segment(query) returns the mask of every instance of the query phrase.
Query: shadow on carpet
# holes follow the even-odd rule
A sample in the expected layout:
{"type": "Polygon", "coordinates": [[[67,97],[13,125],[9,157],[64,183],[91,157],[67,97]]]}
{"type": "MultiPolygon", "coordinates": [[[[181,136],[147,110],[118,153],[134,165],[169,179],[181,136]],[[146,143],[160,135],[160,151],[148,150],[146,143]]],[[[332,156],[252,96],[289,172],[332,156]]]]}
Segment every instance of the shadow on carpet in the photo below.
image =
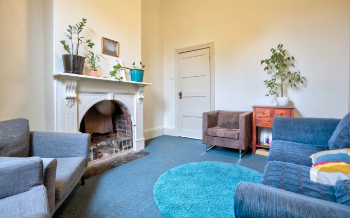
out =
{"type": "Polygon", "coordinates": [[[246,181],[260,183],[263,176],[261,173],[239,165],[219,162],[199,162],[182,165],[174,168],[166,172],[159,178],[154,187],[154,198],[155,202],[162,214],[166,217],[179,217],[183,218],[202,217],[214,217],[218,218],[227,217],[235,217],[234,208],[234,195],[237,185],[242,181],[246,181]]]}
{"type": "Polygon", "coordinates": [[[86,171],[84,175],[85,179],[87,179],[97,175],[105,172],[109,170],[130,162],[150,154],[150,153],[143,151],[140,151],[136,152],[131,152],[113,157],[107,158],[104,160],[89,163],[88,169],[86,171]]]}

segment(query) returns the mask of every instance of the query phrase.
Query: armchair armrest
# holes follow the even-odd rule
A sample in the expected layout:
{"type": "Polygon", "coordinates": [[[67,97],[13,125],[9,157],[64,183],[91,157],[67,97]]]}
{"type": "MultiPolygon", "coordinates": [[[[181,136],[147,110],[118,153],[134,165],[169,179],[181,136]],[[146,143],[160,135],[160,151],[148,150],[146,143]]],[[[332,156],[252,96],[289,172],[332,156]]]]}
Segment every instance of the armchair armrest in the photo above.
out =
{"type": "Polygon", "coordinates": [[[240,140],[244,140],[245,146],[247,148],[252,141],[252,117],[253,113],[249,111],[247,112],[245,112],[239,115],[239,131],[240,137],[239,135],[240,140]]]}
{"type": "Polygon", "coordinates": [[[48,132],[31,132],[30,141],[30,152],[31,156],[39,156],[42,158],[50,158],[73,157],[83,157],[87,159],[88,155],[88,151],[90,144],[90,135],[82,133],[62,133],[52,132],[54,133],[48,132]]]}
{"type": "Polygon", "coordinates": [[[273,127],[272,132],[273,140],[280,140],[291,141],[299,143],[311,144],[318,145],[328,145],[328,141],[331,137],[338,124],[341,119],[320,118],[310,118],[288,117],[274,117],[273,123],[273,127]]]}
{"type": "Polygon", "coordinates": [[[292,217],[308,217],[313,218],[334,217],[350,217],[350,208],[349,206],[313,198],[265,185],[248,182],[242,182],[236,187],[234,199],[234,204],[236,217],[266,217],[275,218],[283,217],[287,218],[292,217]]]}
{"type": "Polygon", "coordinates": [[[218,111],[210,111],[212,112],[207,112],[203,113],[203,123],[202,127],[203,133],[203,138],[208,135],[208,128],[212,128],[213,127],[218,126],[218,111]]]}
{"type": "Polygon", "coordinates": [[[22,158],[8,157],[0,157],[0,199],[4,198],[24,192],[28,191],[34,187],[43,184],[43,164],[41,158],[37,157],[22,158]]]}

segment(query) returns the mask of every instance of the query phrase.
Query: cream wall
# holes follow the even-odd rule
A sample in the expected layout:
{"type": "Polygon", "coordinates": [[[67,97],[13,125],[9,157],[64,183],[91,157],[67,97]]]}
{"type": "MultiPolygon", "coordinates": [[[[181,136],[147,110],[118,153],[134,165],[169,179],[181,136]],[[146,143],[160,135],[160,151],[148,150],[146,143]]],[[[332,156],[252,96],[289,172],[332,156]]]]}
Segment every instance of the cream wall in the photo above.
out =
{"type": "MultiPolygon", "coordinates": [[[[80,46],[79,55],[87,54],[90,49],[96,54],[101,54],[101,38],[104,37],[120,42],[120,58],[124,61],[125,65],[130,67],[134,61],[139,62],[141,59],[141,0],[73,0],[56,0],[54,4],[55,28],[55,72],[63,72],[62,55],[67,53],[60,42],[62,40],[70,41],[65,35],[68,26],[80,22],[83,18],[87,19],[87,24],[81,35],[95,43],[95,45],[92,50],[85,45],[80,46]]],[[[101,68],[98,70],[100,76],[109,76],[109,72],[113,65],[114,56],[103,55],[107,60],[102,59],[100,64],[101,68]]],[[[85,65],[84,74],[89,75],[90,71],[86,63],[85,65]]]]}
{"type": "Polygon", "coordinates": [[[306,87],[302,87],[297,90],[288,90],[287,94],[297,110],[296,115],[306,117],[329,117],[342,118],[348,110],[349,98],[349,0],[298,0],[292,1],[270,0],[261,1],[257,0],[244,1],[238,0],[164,0],[164,91],[165,125],[167,129],[175,128],[175,81],[170,78],[175,76],[174,53],[175,49],[211,42],[215,42],[215,109],[236,110],[251,110],[251,106],[257,104],[271,104],[275,99],[263,96],[269,91],[263,86],[263,81],[271,77],[263,71],[260,61],[270,56],[269,50],[281,43],[297,60],[296,67],[308,81],[306,87]]]}
{"type": "Polygon", "coordinates": [[[142,62],[146,65],[145,70],[144,80],[153,84],[153,85],[146,88],[144,94],[145,98],[144,103],[144,137],[147,139],[155,137],[164,134],[164,105],[163,101],[164,97],[164,80],[163,37],[163,0],[142,0],[141,6],[141,34],[141,48],[142,62]]]}
{"type": "Polygon", "coordinates": [[[0,64],[1,68],[0,77],[0,121],[17,118],[24,118],[29,119],[31,130],[45,130],[44,86],[43,73],[43,0],[18,0],[8,1],[2,0],[0,3],[0,27],[1,31],[0,38],[0,64]]]}

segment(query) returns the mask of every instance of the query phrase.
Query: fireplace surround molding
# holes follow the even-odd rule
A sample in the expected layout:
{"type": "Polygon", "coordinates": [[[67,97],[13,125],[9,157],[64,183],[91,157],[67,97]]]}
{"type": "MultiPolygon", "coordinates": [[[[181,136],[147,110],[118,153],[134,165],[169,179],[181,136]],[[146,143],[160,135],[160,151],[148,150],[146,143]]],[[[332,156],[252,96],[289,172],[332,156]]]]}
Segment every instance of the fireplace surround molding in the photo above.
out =
{"type": "Polygon", "coordinates": [[[111,78],[104,78],[62,73],[58,73],[54,75],[55,85],[55,124],[55,130],[59,132],[78,133],[80,124],[87,111],[94,105],[99,102],[106,100],[116,101],[123,104],[128,110],[131,116],[133,136],[133,151],[139,151],[145,148],[143,132],[143,103],[145,87],[153,84],[127,81],[120,83],[116,80],[111,78]]]}

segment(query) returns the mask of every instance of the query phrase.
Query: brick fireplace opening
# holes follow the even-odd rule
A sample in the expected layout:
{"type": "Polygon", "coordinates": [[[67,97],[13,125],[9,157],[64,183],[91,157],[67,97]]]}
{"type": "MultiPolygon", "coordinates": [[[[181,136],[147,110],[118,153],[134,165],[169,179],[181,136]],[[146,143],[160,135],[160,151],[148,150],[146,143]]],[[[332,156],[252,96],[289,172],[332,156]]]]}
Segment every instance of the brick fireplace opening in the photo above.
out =
{"type": "Polygon", "coordinates": [[[91,107],[86,113],[81,121],[79,130],[83,133],[89,133],[91,136],[91,145],[89,151],[89,162],[98,160],[130,151],[132,151],[133,145],[133,136],[131,116],[126,106],[120,102],[112,100],[104,100],[91,107]]]}

